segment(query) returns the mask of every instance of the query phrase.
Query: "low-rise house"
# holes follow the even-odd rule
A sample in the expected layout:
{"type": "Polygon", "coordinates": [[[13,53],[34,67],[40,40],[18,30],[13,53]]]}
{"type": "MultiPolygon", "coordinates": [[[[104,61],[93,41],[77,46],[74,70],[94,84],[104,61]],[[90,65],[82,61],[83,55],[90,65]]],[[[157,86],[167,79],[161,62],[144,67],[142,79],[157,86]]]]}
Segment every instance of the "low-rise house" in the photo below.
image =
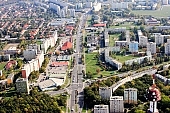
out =
{"type": "Polygon", "coordinates": [[[17,61],[12,60],[10,61],[5,65],[5,69],[8,70],[12,68],[12,67],[17,65],[17,61]]]}
{"type": "Polygon", "coordinates": [[[160,25],[160,21],[156,20],[158,19],[152,18],[150,19],[145,19],[145,24],[148,25],[155,26],[156,25],[160,25]]]}
{"type": "Polygon", "coordinates": [[[64,51],[72,48],[72,43],[68,41],[66,42],[62,45],[61,50],[64,51]]]}
{"type": "Polygon", "coordinates": [[[8,86],[9,85],[13,83],[14,77],[14,73],[13,73],[9,75],[8,74],[7,81],[8,86]]]}
{"type": "Polygon", "coordinates": [[[50,66],[55,67],[68,66],[69,64],[69,62],[67,61],[63,61],[59,62],[52,62],[50,66]]]}

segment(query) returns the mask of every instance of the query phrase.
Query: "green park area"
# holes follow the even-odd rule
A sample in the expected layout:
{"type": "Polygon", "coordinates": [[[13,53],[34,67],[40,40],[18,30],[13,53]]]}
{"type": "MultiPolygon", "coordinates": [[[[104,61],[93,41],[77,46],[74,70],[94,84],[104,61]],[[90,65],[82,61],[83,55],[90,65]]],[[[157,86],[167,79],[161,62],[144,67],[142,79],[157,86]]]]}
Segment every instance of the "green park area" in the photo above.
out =
{"type": "Polygon", "coordinates": [[[120,34],[113,34],[109,35],[109,46],[112,47],[115,45],[115,41],[119,39],[120,34]]]}
{"type": "Polygon", "coordinates": [[[131,12],[137,15],[151,15],[155,17],[169,17],[170,15],[170,6],[161,6],[163,7],[157,10],[134,10],[131,12]]]}
{"type": "Polygon", "coordinates": [[[111,57],[120,62],[123,63],[128,60],[134,59],[139,57],[137,57],[132,55],[124,55],[126,56],[122,55],[117,55],[113,54],[112,56],[111,54],[111,57]]]}
{"type": "Polygon", "coordinates": [[[92,74],[92,78],[96,78],[101,76],[101,75],[105,76],[109,76],[115,72],[111,71],[105,71],[100,65],[97,60],[97,59],[96,55],[99,53],[88,53],[90,54],[86,54],[85,60],[86,64],[86,73],[91,73],[92,74]]]}
{"type": "Polygon", "coordinates": [[[5,65],[6,65],[7,62],[1,62],[0,65],[0,70],[3,70],[5,65]]]}
{"type": "Polygon", "coordinates": [[[114,26],[110,26],[109,28],[115,28],[126,27],[127,31],[128,30],[133,26],[136,26],[132,24],[134,23],[130,22],[122,22],[124,23],[120,23],[114,26]]]}

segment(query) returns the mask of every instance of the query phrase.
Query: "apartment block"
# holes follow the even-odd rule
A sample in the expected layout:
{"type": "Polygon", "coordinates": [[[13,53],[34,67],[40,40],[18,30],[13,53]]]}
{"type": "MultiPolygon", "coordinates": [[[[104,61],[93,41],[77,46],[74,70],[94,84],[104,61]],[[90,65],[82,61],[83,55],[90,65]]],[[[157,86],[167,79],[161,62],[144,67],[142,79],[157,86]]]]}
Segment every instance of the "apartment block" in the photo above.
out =
{"type": "Polygon", "coordinates": [[[119,2],[121,3],[117,2],[112,2],[111,4],[111,8],[114,9],[127,9],[128,7],[128,2],[119,2]]]}
{"type": "Polygon", "coordinates": [[[139,36],[139,46],[146,47],[148,42],[148,37],[144,36],[139,36]]]}
{"type": "Polygon", "coordinates": [[[105,49],[105,62],[108,63],[113,66],[117,68],[118,70],[122,68],[122,63],[117,61],[118,60],[115,60],[111,57],[109,55],[109,50],[105,49]]]}
{"type": "Polygon", "coordinates": [[[128,65],[132,65],[134,61],[135,62],[136,62],[140,64],[144,61],[144,60],[146,57],[148,61],[151,61],[152,60],[152,56],[150,55],[151,56],[146,56],[134,59],[125,61],[125,64],[128,65]]]}
{"type": "Polygon", "coordinates": [[[135,53],[133,52],[138,52],[138,42],[134,41],[133,41],[129,43],[129,52],[135,53]]]}
{"type": "Polygon", "coordinates": [[[100,94],[101,98],[106,99],[110,99],[111,94],[111,90],[112,91],[110,87],[99,87],[99,96],[100,94]]]}
{"type": "Polygon", "coordinates": [[[36,58],[37,52],[36,50],[32,49],[27,49],[23,51],[23,55],[25,59],[29,61],[36,58]]]}
{"type": "Polygon", "coordinates": [[[95,105],[94,108],[94,113],[109,113],[109,106],[107,105],[95,105]]]}
{"type": "Polygon", "coordinates": [[[46,39],[42,41],[41,47],[41,51],[42,49],[44,53],[46,53],[48,48],[51,46],[52,47],[54,47],[58,38],[57,31],[55,31],[52,36],[52,37],[46,39]]]}
{"type": "Polygon", "coordinates": [[[155,54],[156,52],[156,43],[152,42],[148,42],[150,43],[147,43],[147,51],[150,51],[152,53],[150,54],[155,54]]]}
{"type": "Polygon", "coordinates": [[[38,56],[34,59],[33,59],[26,64],[23,65],[22,70],[22,77],[24,78],[28,78],[31,72],[34,71],[38,71],[41,67],[44,60],[44,54],[42,51],[41,53],[36,55],[38,56]]]}
{"type": "Polygon", "coordinates": [[[119,47],[126,46],[128,45],[128,42],[126,41],[115,41],[115,46],[121,46],[119,47]]]}
{"type": "Polygon", "coordinates": [[[123,96],[114,96],[110,97],[110,113],[124,113],[124,105],[123,96]]]}
{"type": "Polygon", "coordinates": [[[71,17],[75,17],[75,9],[69,9],[70,18],[71,17]]]}
{"type": "Polygon", "coordinates": [[[124,102],[130,104],[137,104],[137,89],[133,88],[127,88],[129,89],[125,89],[124,92],[124,102]]]}
{"type": "Polygon", "coordinates": [[[165,43],[165,54],[169,55],[170,53],[170,39],[167,39],[167,43],[165,43]]]}
{"type": "Polygon", "coordinates": [[[29,90],[28,79],[26,78],[18,78],[16,81],[16,86],[17,92],[24,93],[28,93],[29,95],[29,90]]]}
{"type": "Polygon", "coordinates": [[[155,38],[155,41],[156,45],[163,44],[164,42],[164,37],[165,36],[161,35],[161,33],[155,33],[153,34],[155,38]]]}

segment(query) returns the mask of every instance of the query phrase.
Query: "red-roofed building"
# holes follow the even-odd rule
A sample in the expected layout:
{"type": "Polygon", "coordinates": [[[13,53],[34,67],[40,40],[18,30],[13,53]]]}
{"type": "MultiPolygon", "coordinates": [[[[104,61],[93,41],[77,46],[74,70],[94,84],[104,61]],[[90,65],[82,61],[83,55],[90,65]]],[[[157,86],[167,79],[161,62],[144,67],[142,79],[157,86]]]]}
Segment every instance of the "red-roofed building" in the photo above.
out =
{"type": "Polygon", "coordinates": [[[106,24],[104,23],[100,23],[102,24],[94,24],[93,27],[106,27],[106,24]]]}
{"type": "Polygon", "coordinates": [[[51,65],[53,67],[59,67],[64,66],[68,66],[69,62],[67,61],[63,61],[65,62],[52,62],[51,65]]]}
{"type": "Polygon", "coordinates": [[[66,26],[66,30],[73,30],[75,28],[71,26],[66,26]]]}
{"type": "Polygon", "coordinates": [[[68,49],[71,49],[72,47],[72,43],[68,41],[66,42],[62,45],[61,50],[64,51],[68,49]]]}
{"type": "Polygon", "coordinates": [[[65,34],[59,34],[60,37],[65,37],[67,35],[65,34]]]}
{"type": "Polygon", "coordinates": [[[13,60],[10,61],[6,64],[5,69],[8,70],[14,65],[17,65],[17,62],[13,60]]]}

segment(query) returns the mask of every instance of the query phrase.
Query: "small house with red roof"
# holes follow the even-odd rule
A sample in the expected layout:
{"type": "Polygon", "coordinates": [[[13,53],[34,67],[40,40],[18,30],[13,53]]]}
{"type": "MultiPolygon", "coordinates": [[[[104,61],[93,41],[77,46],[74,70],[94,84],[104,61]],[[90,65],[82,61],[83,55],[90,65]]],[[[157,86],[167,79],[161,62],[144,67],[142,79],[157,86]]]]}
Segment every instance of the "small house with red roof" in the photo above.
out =
{"type": "Polygon", "coordinates": [[[68,66],[69,64],[69,62],[67,61],[62,61],[60,62],[52,62],[51,65],[53,67],[57,67],[68,66]]]}
{"type": "Polygon", "coordinates": [[[13,66],[16,66],[17,64],[18,63],[14,60],[9,61],[5,66],[5,69],[8,70],[13,66]]]}
{"type": "Polygon", "coordinates": [[[98,24],[93,24],[93,27],[106,27],[106,24],[105,23],[102,23],[98,24]]]}
{"type": "Polygon", "coordinates": [[[61,50],[64,51],[72,48],[72,43],[68,41],[66,42],[62,45],[61,50]]]}

